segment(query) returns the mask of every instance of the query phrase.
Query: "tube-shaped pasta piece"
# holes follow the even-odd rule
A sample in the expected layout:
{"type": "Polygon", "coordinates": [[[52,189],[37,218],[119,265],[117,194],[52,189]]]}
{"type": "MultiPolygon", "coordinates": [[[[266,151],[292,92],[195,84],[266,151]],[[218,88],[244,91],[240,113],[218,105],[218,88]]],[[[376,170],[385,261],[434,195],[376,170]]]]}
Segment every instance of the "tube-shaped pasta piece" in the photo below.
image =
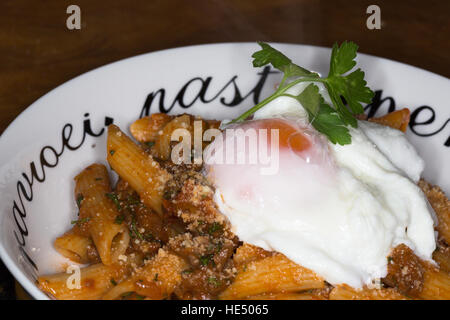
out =
{"type": "Polygon", "coordinates": [[[176,255],[169,253],[163,249],[160,249],[155,257],[147,261],[143,267],[136,271],[134,276],[119,285],[108,292],[103,297],[103,299],[117,299],[126,292],[134,292],[139,295],[144,296],[152,300],[159,300],[170,297],[182,280],[181,273],[187,268],[187,264],[183,259],[176,255]]]}
{"type": "Polygon", "coordinates": [[[397,129],[403,132],[406,132],[410,119],[410,111],[407,107],[403,109],[391,112],[381,117],[375,118],[370,118],[369,121],[378,123],[392,128],[397,129]]]}
{"type": "Polygon", "coordinates": [[[158,139],[160,132],[164,127],[173,117],[163,113],[155,113],[137,120],[130,126],[130,130],[132,135],[137,141],[141,142],[145,142],[154,141],[158,139]]]}
{"type": "Polygon", "coordinates": [[[331,291],[329,296],[330,300],[408,300],[408,298],[399,293],[396,289],[392,288],[372,289],[365,288],[361,289],[355,289],[349,286],[345,285],[338,285],[331,291]]]}
{"type": "Polygon", "coordinates": [[[438,247],[433,253],[433,260],[437,262],[441,270],[445,272],[450,273],[450,247],[438,247]]]}
{"type": "Polygon", "coordinates": [[[119,282],[126,274],[126,267],[118,264],[107,266],[100,264],[96,264],[80,269],[80,288],[73,287],[72,289],[68,286],[77,284],[72,281],[75,274],[63,273],[41,276],[38,279],[38,285],[41,290],[58,299],[67,300],[89,300],[100,299],[104,293],[112,287],[113,287],[115,282],[119,282]]]}
{"type": "Polygon", "coordinates": [[[102,300],[119,300],[123,295],[127,293],[132,292],[135,290],[134,283],[133,279],[129,278],[111,288],[102,296],[102,300]]]}
{"type": "Polygon", "coordinates": [[[420,294],[419,293],[419,298],[429,300],[450,300],[450,277],[448,273],[439,270],[432,266],[427,263],[424,263],[425,270],[424,275],[424,279],[423,288],[420,294]]]}
{"type": "Polygon", "coordinates": [[[274,254],[274,252],[267,251],[259,247],[246,243],[243,244],[243,245],[237,248],[236,252],[233,257],[234,264],[238,268],[248,264],[253,261],[260,260],[265,258],[274,254]]]}
{"type": "Polygon", "coordinates": [[[435,228],[438,230],[439,236],[443,238],[450,245],[450,201],[445,194],[438,186],[434,186],[423,180],[422,179],[419,183],[420,188],[423,190],[435,212],[438,219],[438,224],[435,228]]]}
{"type": "Polygon", "coordinates": [[[244,300],[327,300],[326,296],[319,293],[314,292],[314,290],[309,291],[300,292],[278,293],[268,293],[246,297],[244,300]]]}
{"type": "Polygon", "coordinates": [[[161,159],[166,160],[170,159],[172,147],[171,149],[172,133],[177,129],[187,129],[191,134],[191,138],[193,133],[193,129],[191,125],[191,119],[189,115],[185,114],[184,115],[178,116],[173,119],[165,125],[154,146],[154,152],[156,153],[157,157],[161,159]]]}
{"type": "Polygon", "coordinates": [[[260,260],[253,261],[248,264],[243,266],[239,271],[233,283],[220,295],[220,299],[241,299],[250,296],[257,295],[269,292],[275,293],[280,292],[296,292],[306,290],[323,288],[325,285],[324,280],[312,271],[296,264],[281,254],[277,254],[272,256],[264,258],[260,260]]]}
{"type": "Polygon", "coordinates": [[[76,233],[71,229],[63,235],[59,237],[55,240],[54,245],[55,249],[62,255],[67,258],[75,262],[84,264],[89,262],[88,251],[89,247],[94,245],[92,239],[89,237],[83,236],[76,233]]]}
{"type": "Polygon", "coordinates": [[[85,169],[75,177],[76,184],[75,191],[75,195],[82,195],[83,200],[80,205],[80,217],[87,217],[88,229],[97,249],[102,262],[106,265],[116,262],[119,256],[124,254],[129,242],[129,233],[125,224],[120,224],[116,223],[116,219],[119,213],[115,203],[107,196],[111,194],[111,188],[108,173],[105,166],[98,164],[93,164],[85,169]]]}
{"type": "Polygon", "coordinates": [[[170,174],[165,170],[148,154],[143,150],[128,137],[115,125],[110,125],[108,129],[107,154],[107,159],[112,169],[116,171],[122,179],[128,182],[133,189],[137,191],[144,203],[151,208],[161,214],[162,195],[165,183],[170,179],[170,174]]]}

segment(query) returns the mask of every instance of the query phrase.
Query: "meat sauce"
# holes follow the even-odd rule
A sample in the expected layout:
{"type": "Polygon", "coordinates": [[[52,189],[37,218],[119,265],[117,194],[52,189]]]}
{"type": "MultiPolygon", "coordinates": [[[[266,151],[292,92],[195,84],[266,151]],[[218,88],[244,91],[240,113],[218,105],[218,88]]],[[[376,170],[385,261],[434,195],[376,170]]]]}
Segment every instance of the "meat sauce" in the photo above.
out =
{"type": "MultiPolygon", "coordinates": [[[[182,280],[170,297],[162,297],[170,299],[213,299],[233,281],[236,271],[233,265],[232,255],[238,246],[238,240],[229,230],[229,226],[217,209],[212,199],[214,191],[199,172],[200,167],[190,167],[172,166],[166,163],[166,169],[171,172],[173,177],[167,184],[164,192],[163,211],[162,216],[147,207],[141,202],[137,193],[130,187],[126,181],[119,179],[114,192],[120,214],[117,219],[118,223],[126,223],[130,231],[131,242],[126,254],[134,254],[137,267],[154,257],[162,247],[168,253],[177,255],[184,261],[185,267],[181,274],[182,280]]],[[[139,283],[138,286],[145,286],[145,283],[139,283]]],[[[148,283],[147,290],[151,289],[148,283]]],[[[133,294],[128,298],[134,298],[133,294]]]]}
{"type": "MultiPolygon", "coordinates": [[[[139,268],[156,256],[161,249],[181,259],[183,267],[181,274],[181,281],[169,296],[162,295],[155,286],[154,281],[142,281],[136,284],[147,296],[168,299],[214,299],[233,282],[240,264],[239,259],[233,259],[233,255],[241,244],[231,231],[228,223],[218,210],[213,200],[214,190],[200,172],[201,167],[193,165],[174,165],[170,161],[160,161],[161,165],[172,174],[172,179],[167,182],[164,190],[163,211],[161,215],[144,205],[135,191],[123,180],[119,179],[111,197],[120,213],[115,223],[126,223],[130,232],[131,241],[126,254],[134,256],[134,267],[139,268]]],[[[383,287],[394,288],[404,295],[413,298],[419,295],[423,288],[424,276],[423,262],[405,245],[401,244],[392,250],[388,258],[388,275],[381,280],[383,287]]],[[[88,251],[88,256],[92,263],[99,262],[99,256],[93,244],[88,251]]],[[[274,253],[257,248],[255,254],[251,254],[250,258],[269,256],[274,253]]],[[[80,234],[87,234],[87,222],[73,229],[80,234]]],[[[132,293],[123,299],[136,299],[142,296],[136,293],[132,293]]],[[[448,244],[441,240],[438,250],[447,250],[448,244]]]]}

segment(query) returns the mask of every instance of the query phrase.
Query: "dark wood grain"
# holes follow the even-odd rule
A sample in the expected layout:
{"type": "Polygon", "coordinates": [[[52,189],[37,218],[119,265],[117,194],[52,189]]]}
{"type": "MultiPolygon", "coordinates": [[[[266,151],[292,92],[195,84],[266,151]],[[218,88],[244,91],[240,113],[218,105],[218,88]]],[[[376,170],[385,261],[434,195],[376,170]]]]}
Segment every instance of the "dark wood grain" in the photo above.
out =
{"type": "Polygon", "coordinates": [[[234,0],[190,0],[94,1],[90,0],[58,1],[1,0],[0,5],[0,134],[18,114],[39,97],[60,84],[84,72],[113,61],[146,52],[179,46],[215,42],[263,40],[331,46],[335,41],[352,40],[360,44],[360,51],[405,62],[450,77],[450,56],[449,25],[450,1],[444,0],[410,1],[375,1],[381,8],[382,30],[368,30],[365,23],[367,18],[366,7],[374,1],[358,0],[260,0],[256,1],[234,0]],[[66,7],[74,3],[80,6],[82,14],[82,29],[71,31],[66,28],[66,7]]]}

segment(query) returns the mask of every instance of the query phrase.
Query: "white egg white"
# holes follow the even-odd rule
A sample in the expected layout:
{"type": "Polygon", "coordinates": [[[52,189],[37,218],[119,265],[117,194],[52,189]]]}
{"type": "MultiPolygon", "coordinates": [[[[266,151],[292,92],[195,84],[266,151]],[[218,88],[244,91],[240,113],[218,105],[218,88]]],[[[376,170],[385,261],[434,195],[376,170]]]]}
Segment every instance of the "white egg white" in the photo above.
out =
{"type": "MultiPolygon", "coordinates": [[[[407,244],[420,258],[431,261],[435,245],[433,213],[424,195],[416,184],[422,173],[424,162],[402,132],[373,123],[359,121],[358,129],[350,128],[353,143],[343,146],[327,142],[321,147],[330,161],[310,163],[292,153],[280,152],[279,173],[265,176],[260,174],[257,165],[205,165],[206,173],[216,188],[215,200],[220,210],[229,220],[236,235],[243,241],[266,249],[281,252],[293,261],[316,272],[331,284],[347,284],[357,289],[387,275],[387,257],[392,249],[400,243],[407,244]]],[[[286,117],[290,119],[305,119],[306,115],[300,103],[290,97],[281,97],[268,104],[254,115],[254,119],[267,119],[277,117],[286,117]]],[[[290,89],[290,93],[298,95],[308,84],[301,84],[290,89]]]]}

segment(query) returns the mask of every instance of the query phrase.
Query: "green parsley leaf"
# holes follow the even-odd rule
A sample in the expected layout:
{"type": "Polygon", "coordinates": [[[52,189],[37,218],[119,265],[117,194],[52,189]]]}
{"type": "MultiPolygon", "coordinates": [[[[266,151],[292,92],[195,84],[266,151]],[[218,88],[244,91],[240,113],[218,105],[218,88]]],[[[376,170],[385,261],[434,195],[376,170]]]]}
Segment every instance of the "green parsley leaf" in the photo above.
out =
{"type": "Polygon", "coordinates": [[[361,102],[370,103],[374,95],[371,89],[367,87],[364,78],[364,73],[360,68],[347,75],[344,75],[355,67],[356,63],[355,58],[356,58],[358,46],[352,42],[344,42],[340,47],[336,44],[334,44],[331,56],[330,69],[329,75],[326,79],[327,88],[331,98],[340,116],[346,123],[356,127],[357,123],[353,115],[360,114],[364,112],[361,102]],[[341,95],[345,99],[351,111],[342,103],[341,95]]]}
{"type": "Polygon", "coordinates": [[[262,49],[262,50],[256,52],[251,56],[254,58],[253,63],[253,67],[261,67],[270,64],[275,68],[283,72],[287,77],[298,76],[306,76],[313,75],[318,76],[318,75],[304,68],[292,63],[292,61],[282,53],[269,45],[263,42],[258,42],[262,49]]]}
{"type": "Polygon", "coordinates": [[[338,143],[342,145],[349,144],[351,143],[351,136],[348,129],[345,124],[339,116],[335,109],[331,108],[329,105],[322,103],[320,106],[318,114],[311,120],[311,122],[315,129],[327,136],[330,141],[334,144],[338,143]]]}
{"type": "Polygon", "coordinates": [[[351,143],[351,137],[344,121],[339,116],[336,110],[324,103],[324,99],[319,92],[319,88],[311,82],[298,96],[286,95],[296,99],[300,102],[307,112],[309,117],[310,122],[316,130],[327,136],[329,140],[333,143],[347,144],[351,143]]]}
{"type": "Polygon", "coordinates": [[[356,61],[354,61],[358,47],[355,43],[351,42],[344,41],[339,48],[337,43],[333,44],[332,52],[330,60],[330,70],[329,75],[340,75],[345,73],[349,71],[356,65],[356,61]]]}
{"type": "MultiPolygon", "coordinates": [[[[311,83],[297,96],[295,97],[304,107],[308,113],[312,115],[313,117],[317,115],[319,111],[320,107],[320,106],[323,102],[323,98],[322,97],[319,93],[319,88],[315,85],[311,83]]],[[[310,121],[312,120],[311,118],[310,121]]]]}
{"type": "Polygon", "coordinates": [[[298,100],[308,113],[310,122],[314,128],[326,136],[332,143],[344,145],[351,143],[351,136],[347,126],[357,127],[356,115],[365,112],[361,103],[370,103],[374,95],[364,79],[364,72],[360,69],[350,72],[356,65],[356,58],[358,46],[352,42],[345,41],[340,47],[336,43],[333,47],[330,60],[330,72],[326,78],[320,78],[319,75],[295,64],[284,54],[263,42],[257,43],[263,48],[253,54],[253,66],[259,67],[269,64],[283,73],[282,81],[274,93],[234,120],[230,123],[242,122],[255,112],[270,102],[281,96],[287,96],[298,100]],[[296,96],[286,93],[287,90],[300,82],[312,82],[303,92],[296,96]],[[325,102],[314,82],[323,83],[331,99],[332,107],[325,102]],[[286,79],[296,77],[291,81],[287,83],[286,79]],[[343,103],[344,98],[347,104],[343,103]]]}

